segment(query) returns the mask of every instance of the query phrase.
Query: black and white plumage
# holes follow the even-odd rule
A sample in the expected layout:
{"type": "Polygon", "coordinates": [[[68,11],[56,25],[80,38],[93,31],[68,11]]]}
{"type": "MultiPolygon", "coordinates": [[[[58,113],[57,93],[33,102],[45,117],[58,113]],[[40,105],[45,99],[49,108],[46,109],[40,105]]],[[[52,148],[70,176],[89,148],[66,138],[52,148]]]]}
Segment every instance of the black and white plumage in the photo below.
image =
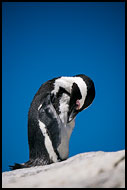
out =
{"type": "Polygon", "coordinates": [[[95,89],[93,81],[86,75],[80,74],[81,75],[76,75],[72,77],[61,77],[55,78],[44,83],[39,89],[35,95],[31,104],[28,115],[28,132],[29,154],[29,161],[25,163],[21,164],[16,164],[13,166],[9,166],[13,169],[16,169],[29,167],[49,164],[63,160],[68,159],[69,149],[69,140],[75,124],[75,118],[77,114],[86,108],[91,104],[94,99],[95,95],[95,89]]]}

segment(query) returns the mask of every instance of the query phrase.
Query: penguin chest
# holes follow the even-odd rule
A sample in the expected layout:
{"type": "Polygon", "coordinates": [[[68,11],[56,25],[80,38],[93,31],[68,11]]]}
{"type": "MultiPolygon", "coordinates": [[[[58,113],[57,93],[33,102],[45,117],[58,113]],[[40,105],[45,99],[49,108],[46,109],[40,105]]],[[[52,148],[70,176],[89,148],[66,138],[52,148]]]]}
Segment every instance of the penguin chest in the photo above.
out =
{"type": "Polygon", "coordinates": [[[69,152],[69,143],[70,137],[72,133],[75,123],[73,119],[70,123],[62,126],[60,135],[61,137],[61,142],[57,149],[61,158],[62,159],[64,160],[68,158],[69,152]]]}
{"type": "Polygon", "coordinates": [[[62,160],[63,158],[63,160],[68,158],[69,152],[69,142],[72,131],[74,127],[75,121],[74,123],[74,119],[72,122],[68,123],[67,122],[69,107],[70,96],[66,95],[68,94],[63,94],[59,102],[59,114],[60,112],[59,116],[63,124],[60,130],[61,132],[60,131],[60,136],[61,142],[57,149],[61,158],[62,160]]]}

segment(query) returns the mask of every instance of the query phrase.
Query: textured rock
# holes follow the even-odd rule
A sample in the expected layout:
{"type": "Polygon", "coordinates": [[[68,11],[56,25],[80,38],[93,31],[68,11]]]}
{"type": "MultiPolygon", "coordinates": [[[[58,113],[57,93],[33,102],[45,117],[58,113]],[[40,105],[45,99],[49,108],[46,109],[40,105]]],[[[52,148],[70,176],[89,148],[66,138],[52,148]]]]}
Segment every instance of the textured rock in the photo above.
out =
{"type": "Polygon", "coordinates": [[[41,188],[47,187],[52,188],[58,188],[67,187],[72,188],[77,187],[84,188],[82,187],[89,188],[98,188],[96,187],[103,188],[125,188],[125,150],[114,152],[104,152],[100,151],[96,152],[91,152],[79,154],[70,158],[65,161],[44,166],[34,167],[26,169],[21,169],[2,173],[2,188],[8,187],[13,188],[13,187],[22,188],[30,188],[28,187],[36,188],[34,187],[41,188]]]}

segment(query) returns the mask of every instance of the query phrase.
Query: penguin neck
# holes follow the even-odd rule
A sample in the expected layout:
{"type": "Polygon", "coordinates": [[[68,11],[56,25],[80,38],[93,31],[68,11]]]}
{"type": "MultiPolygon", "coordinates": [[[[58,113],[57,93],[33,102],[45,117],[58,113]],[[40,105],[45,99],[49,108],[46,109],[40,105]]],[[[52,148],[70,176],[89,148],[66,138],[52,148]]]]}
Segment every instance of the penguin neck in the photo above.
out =
{"type": "Polygon", "coordinates": [[[59,112],[60,112],[59,116],[61,120],[64,124],[65,126],[67,124],[67,120],[68,116],[69,106],[70,96],[69,96],[66,94],[62,94],[62,96],[59,103],[60,107],[59,105],[59,112]]]}

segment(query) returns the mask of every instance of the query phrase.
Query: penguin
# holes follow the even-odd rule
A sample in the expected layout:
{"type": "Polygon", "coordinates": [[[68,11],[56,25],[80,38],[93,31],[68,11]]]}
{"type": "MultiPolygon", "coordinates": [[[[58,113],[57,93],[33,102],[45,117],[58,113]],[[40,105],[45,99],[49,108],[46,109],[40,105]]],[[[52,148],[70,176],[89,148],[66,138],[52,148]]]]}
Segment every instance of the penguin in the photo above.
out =
{"type": "Polygon", "coordinates": [[[80,75],[75,75],[71,77],[65,76],[54,78],[42,84],[41,86],[35,95],[31,103],[28,113],[28,133],[29,155],[29,161],[21,164],[15,163],[15,165],[10,167],[11,170],[26,168],[36,166],[40,166],[54,163],[62,161],[67,159],[69,154],[69,141],[73,130],[75,125],[75,119],[78,113],[84,110],[91,105],[95,97],[95,88],[93,80],[89,77],[83,74],[78,74],[80,75]]]}

